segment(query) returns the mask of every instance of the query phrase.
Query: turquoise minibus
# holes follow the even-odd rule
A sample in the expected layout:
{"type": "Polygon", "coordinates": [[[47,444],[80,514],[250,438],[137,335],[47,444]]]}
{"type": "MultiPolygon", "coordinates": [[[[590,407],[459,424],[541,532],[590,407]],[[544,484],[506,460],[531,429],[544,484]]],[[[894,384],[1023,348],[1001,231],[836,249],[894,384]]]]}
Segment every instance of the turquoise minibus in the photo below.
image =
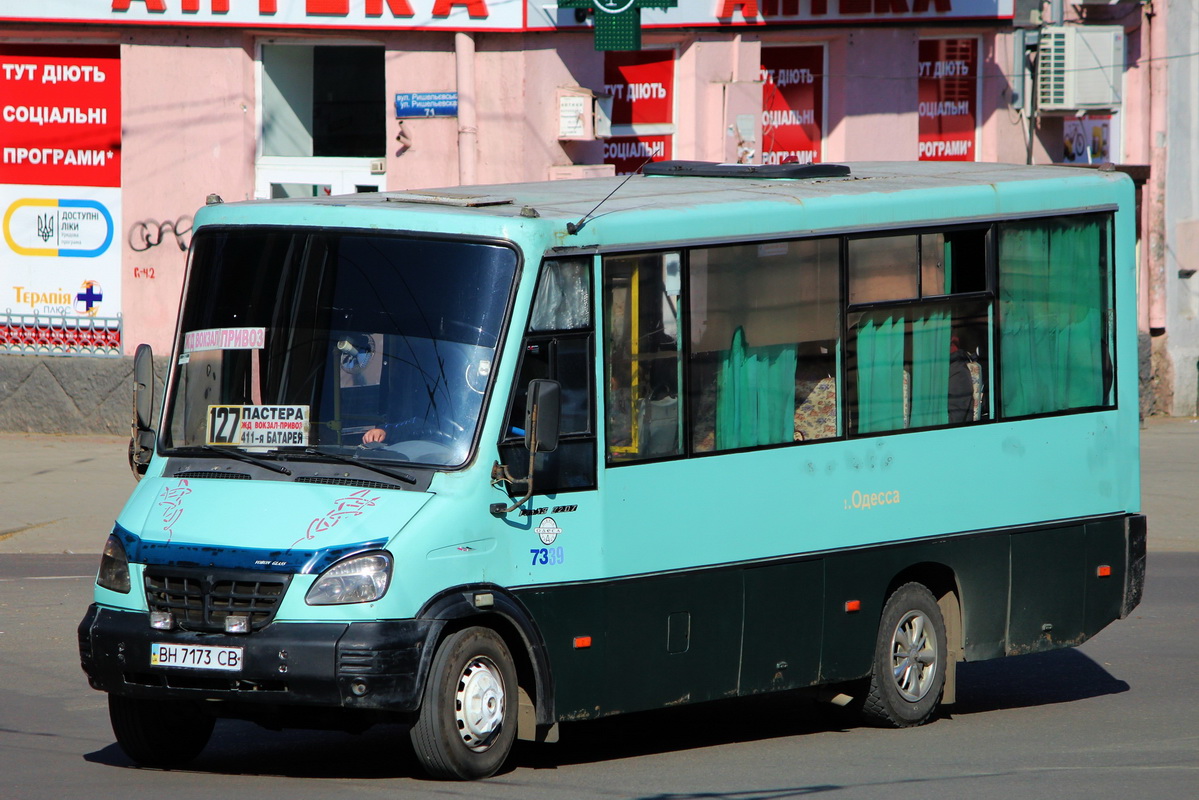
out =
{"type": "Polygon", "coordinates": [[[229,203],[214,197],[198,212],[160,417],[152,419],[154,374],[148,346],[135,356],[135,415],[129,461],[140,479],[105,544],[91,605],[78,628],[82,665],[93,688],[106,692],[116,742],[138,764],[180,766],[202,753],[219,719],[246,719],[266,726],[360,730],[379,722],[405,723],[420,765],[434,778],[483,779],[503,767],[516,740],[557,741],[560,723],[752,694],[813,688],[884,726],[919,726],[955,700],[957,664],[1078,645],[1140,603],[1147,529],[1140,512],[1133,183],[1115,170],[947,162],[745,165],[661,161],[630,177],[229,203]]]}

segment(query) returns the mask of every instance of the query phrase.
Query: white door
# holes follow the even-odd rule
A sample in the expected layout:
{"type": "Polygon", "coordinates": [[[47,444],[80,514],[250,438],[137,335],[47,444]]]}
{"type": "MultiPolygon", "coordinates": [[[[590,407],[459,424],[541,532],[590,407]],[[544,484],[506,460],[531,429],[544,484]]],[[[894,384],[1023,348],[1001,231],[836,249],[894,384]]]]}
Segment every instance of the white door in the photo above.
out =
{"type": "Polygon", "coordinates": [[[257,159],[255,197],[259,199],[291,197],[310,197],[381,191],[383,187],[382,159],[369,159],[346,157],[313,158],[297,157],[263,157],[257,159]]]}

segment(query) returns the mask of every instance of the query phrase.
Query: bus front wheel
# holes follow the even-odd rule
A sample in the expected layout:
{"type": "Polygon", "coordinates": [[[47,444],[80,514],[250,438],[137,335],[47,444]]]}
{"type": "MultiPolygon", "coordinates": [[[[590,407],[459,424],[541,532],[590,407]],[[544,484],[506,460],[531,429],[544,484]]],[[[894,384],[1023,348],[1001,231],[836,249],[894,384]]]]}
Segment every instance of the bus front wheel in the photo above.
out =
{"type": "Polygon", "coordinates": [[[216,720],[203,712],[198,704],[184,701],[166,700],[154,700],[116,696],[109,694],[108,698],[110,722],[118,744],[130,759],[143,766],[168,767],[182,766],[193,760],[208,745],[216,720]]]}
{"type": "Polygon", "coordinates": [[[869,685],[862,709],[867,722],[892,727],[910,727],[923,724],[930,719],[940,701],[944,687],[947,654],[946,631],[943,617],[935,598],[926,587],[918,583],[908,583],[899,587],[889,598],[882,613],[869,685]]]}
{"type": "Polygon", "coordinates": [[[502,638],[489,628],[472,627],[452,634],[444,640],[434,656],[419,715],[409,734],[418,759],[429,776],[436,778],[471,780],[489,777],[499,770],[510,753],[516,735],[517,713],[517,681],[512,657],[502,638]]]}

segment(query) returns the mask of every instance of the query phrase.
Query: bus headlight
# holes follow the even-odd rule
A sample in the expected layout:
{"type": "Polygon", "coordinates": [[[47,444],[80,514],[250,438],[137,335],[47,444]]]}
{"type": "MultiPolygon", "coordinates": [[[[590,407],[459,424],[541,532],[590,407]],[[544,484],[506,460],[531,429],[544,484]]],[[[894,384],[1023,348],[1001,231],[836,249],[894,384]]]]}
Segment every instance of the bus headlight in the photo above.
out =
{"type": "Polygon", "coordinates": [[[377,552],[350,557],[338,562],[322,573],[307,592],[306,601],[309,605],[325,605],[359,603],[375,601],[383,597],[389,585],[392,566],[391,556],[386,553],[377,552]]]}
{"type": "Polygon", "coordinates": [[[131,586],[131,580],[126,552],[116,535],[110,535],[104,547],[96,581],[100,587],[121,593],[129,593],[131,586]]]}

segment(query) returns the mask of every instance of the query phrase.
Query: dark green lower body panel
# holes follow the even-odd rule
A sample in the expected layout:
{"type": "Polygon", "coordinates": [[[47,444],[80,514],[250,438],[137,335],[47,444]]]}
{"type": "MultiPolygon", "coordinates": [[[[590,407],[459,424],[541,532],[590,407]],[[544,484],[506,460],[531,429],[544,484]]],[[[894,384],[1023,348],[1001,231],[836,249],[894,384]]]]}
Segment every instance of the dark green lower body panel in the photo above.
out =
{"type": "Polygon", "coordinates": [[[1065,525],[984,532],[776,560],[569,585],[532,587],[515,591],[529,611],[546,644],[554,688],[556,719],[583,719],[686,703],[853,680],[869,674],[880,615],[888,596],[898,586],[914,580],[928,586],[951,614],[949,650],[970,661],[1076,645],[1129,612],[1139,602],[1144,573],[1145,517],[1135,515],[1078,521],[1065,525]]]}

